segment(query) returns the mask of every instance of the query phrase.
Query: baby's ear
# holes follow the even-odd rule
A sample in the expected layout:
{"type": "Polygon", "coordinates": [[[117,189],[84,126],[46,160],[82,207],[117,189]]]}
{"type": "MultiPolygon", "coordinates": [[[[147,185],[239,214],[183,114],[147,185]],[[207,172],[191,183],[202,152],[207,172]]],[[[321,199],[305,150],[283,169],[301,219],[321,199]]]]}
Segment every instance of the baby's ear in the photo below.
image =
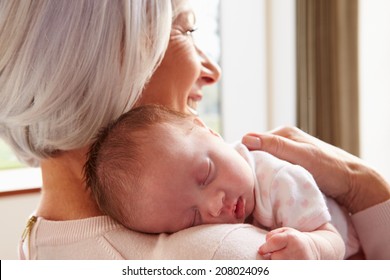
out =
{"type": "Polygon", "coordinates": [[[194,118],[194,123],[196,123],[196,124],[209,130],[211,134],[212,134],[218,137],[218,138],[222,138],[218,133],[207,127],[207,126],[199,117],[195,117],[197,118],[194,118]]]}
{"type": "Polygon", "coordinates": [[[210,133],[211,133],[219,138],[223,139],[222,138],[222,136],[220,134],[209,128],[210,133]]]}
{"type": "Polygon", "coordinates": [[[208,128],[206,124],[198,117],[195,117],[194,119],[194,123],[202,127],[207,128],[208,128]]]}

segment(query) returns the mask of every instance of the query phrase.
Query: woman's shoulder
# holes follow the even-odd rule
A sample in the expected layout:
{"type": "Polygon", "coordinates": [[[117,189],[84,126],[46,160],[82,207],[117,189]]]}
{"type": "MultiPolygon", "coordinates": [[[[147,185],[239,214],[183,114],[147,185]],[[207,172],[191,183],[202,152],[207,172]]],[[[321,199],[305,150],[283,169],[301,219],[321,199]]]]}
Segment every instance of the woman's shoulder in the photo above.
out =
{"type": "Polygon", "coordinates": [[[132,231],[126,228],[107,216],[101,216],[86,219],[67,221],[51,221],[39,218],[31,233],[30,244],[30,258],[35,259],[254,259],[258,258],[257,249],[264,242],[265,232],[248,224],[237,224],[205,225],[191,228],[172,234],[145,234],[132,231]]]}
{"type": "Polygon", "coordinates": [[[265,231],[248,224],[215,224],[211,225],[203,225],[187,229],[171,234],[150,235],[132,232],[129,235],[127,229],[125,233],[118,231],[110,233],[110,240],[123,255],[127,259],[139,258],[142,259],[204,259],[208,260],[213,259],[255,259],[260,257],[257,253],[259,246],[265,242],[265,231]],[[138,255],[134,257],[134,252],[128,249],[128,244],[137,244],[138,255]]]}
{"type": "Polygon", "coordinates": [[[124,259],[113,248],[105,243],[104,236],[111,231],[117,231],[124,227],[106,215],[88,218],[74,220],[58,221],[48,220],[41,217],[36,218],[34,224],[30,224],[31,228],[25,239],[20,242],[20,253],[30,259],[124,259]]]}

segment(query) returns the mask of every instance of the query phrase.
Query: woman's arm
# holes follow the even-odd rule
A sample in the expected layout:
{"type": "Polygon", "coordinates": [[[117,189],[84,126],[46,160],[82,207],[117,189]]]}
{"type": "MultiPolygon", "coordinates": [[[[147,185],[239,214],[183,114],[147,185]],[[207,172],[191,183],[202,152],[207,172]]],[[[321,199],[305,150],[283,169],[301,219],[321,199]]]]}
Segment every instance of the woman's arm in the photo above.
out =
{"type": "Polygon", "coordinates": [[[390,184],[376,171],[360,159],[340,149],[307,134],[297,128],[291,127],[285,127],[263,134],[251,133],[245,136],[242,141],[249,149],[266,151],[280,158],[302,166],[311,172],[321,190],[327,195],[334,198],[340,205],[345,206],[352,215],[352,220],[367,259],[390,259],[390,214],[390,184]]]}
{"type": "Polygon", "coordinates": [[[360,159],[338,148],[324,142],[294,127],[286,127],[264,134],[251,133],[244,136],[242,141],[250,150],[263,150],[292,163],[300,165],[306,169],[312,174],[320,188],[325,194],[333,198],[340,204],[344,206],[353,214],[390,199],[390,185],[382,176],[360,159]]]}
{"type": "Polygon", "coordinates": [[[264,259],[258,253],[258,249],[265,241],[265,236],[267,232],[254,226],[247,224],[215,224],[211,225],[203,225],[186,229],[169,235],[165,234],[159,234],[158,241],[153,249],[152,259],[199,259],[232,260],[247,260],[264,259]]]}

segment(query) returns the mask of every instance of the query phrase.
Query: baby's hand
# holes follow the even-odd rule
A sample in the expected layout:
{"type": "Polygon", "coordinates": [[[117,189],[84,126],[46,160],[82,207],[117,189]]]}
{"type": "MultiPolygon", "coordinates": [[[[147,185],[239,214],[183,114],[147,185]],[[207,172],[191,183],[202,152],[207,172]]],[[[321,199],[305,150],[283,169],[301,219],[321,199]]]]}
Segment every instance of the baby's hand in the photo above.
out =
{"type": "Polygon", "coordinates": [[[267,258],[274,260],[283,260],[294,259],[298,260],[309,259],[319,259],[319,252],[317,252],[317,248],[314,243],[314,240],[308,235],[295,229],[286,227],[282,227],[271,231],[266,235],[266,241],[259,249],[259,254],[267,258]]]}

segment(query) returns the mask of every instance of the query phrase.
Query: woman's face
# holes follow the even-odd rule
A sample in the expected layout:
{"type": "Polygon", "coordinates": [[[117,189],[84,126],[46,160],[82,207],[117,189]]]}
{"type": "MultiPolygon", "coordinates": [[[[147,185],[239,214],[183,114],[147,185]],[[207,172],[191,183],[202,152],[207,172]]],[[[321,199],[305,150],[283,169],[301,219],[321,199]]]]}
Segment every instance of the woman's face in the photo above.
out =
{"type": "Polygon", "coordinates": [[[212,84],[218,81],[220,76],[220,67],[213,62],[195,45],[191,34],[194,30],[195,26],[195,18],[192,10],[188,8],[184,10],[178,16],[173,23],[168,47],[161,63],[153,75],[150,81],[147,85],[140,99],[137,103],[137,106],[148,104],[160,104],[182,112],[191,112],[191,108],[196,110],[197,104],[201,100],[203,96],[201,91],[203,86],[212,84]]]}

